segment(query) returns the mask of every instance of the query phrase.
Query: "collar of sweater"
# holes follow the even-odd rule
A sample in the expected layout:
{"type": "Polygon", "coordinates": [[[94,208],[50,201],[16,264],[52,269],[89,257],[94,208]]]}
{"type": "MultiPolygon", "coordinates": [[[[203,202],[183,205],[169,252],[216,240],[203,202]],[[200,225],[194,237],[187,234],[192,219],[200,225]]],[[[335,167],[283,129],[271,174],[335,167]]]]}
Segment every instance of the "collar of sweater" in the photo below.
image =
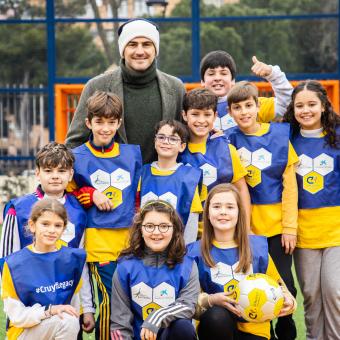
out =
{"type": "Polygon", "coordinates": [[[148,266],[160,267],[163,266],[167,258],[167,250],[165,250],[161,252],[155,252],[150,249],[151,248],[145,247],[144,254],[145,254],[143,258],[143,263],[148,266]]]}
{"type": "Polygon", "coordinates": [[[142,72],[135,71],[126,67],[124,58],[120,60],[120,66],[122,73],[123,82],[130,85],[139,86],[143,86],[153,81],[156,77],[157,76],[156,71],[156,60],[154,60],[150,67],[146,70],[142,72]]]}
{"type": "Polygon", "coordinates": [[[114,139],[112,139],[110,143],[106,145],[102,146],[99,146],[95,145],[93,140],[94,138],[92,133],[89,138],[89,142],[92,148],[97,151],[103,153],[112,151],[112,150],[114,147],[114,139]]]}

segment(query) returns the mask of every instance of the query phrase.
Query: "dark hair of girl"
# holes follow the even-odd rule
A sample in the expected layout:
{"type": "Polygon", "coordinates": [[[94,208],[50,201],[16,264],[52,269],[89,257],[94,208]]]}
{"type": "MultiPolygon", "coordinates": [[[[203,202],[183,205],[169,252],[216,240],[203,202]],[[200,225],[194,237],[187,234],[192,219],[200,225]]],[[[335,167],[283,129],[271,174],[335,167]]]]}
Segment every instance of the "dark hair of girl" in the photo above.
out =
{"type": "Polygon", "coordinates": [[[292,93],[292,97],[291,101],[283,118],[283,121],[290,123],[292,130],[293,136],[296,136],[300,130],[300,126],[298,122],[295,117],[294,111],[294,107],[295,101],[297,94],[304,90],[306,90],[314,92],[320,100],[324,110],[321,115],[321,123],[325,137],[326,144],[334,148],[338,148],[340,141],[340,136],[336,134],[336,129],[340,124],[340,117],[336,114],[328,97],[325,89],[319,82],[312,80],[308,80],[299,83],[294,89],[292,93]]]}
{"type": "Polygon", "coordinates": [[[173,226],[173,233],[172,238],[166,250],[167,251],[165,264],[172,269],[176,264],[181,263],[186,252],[186,249],[183,235],[184,231],[184,227],[182,222],[175,209],[167,202],[159,200],[147,202],[135,216],[133,224],[130,229],[129,246],[120,253],[120,257],[133,256],[140,258],[146,257],[146,246],[142,234],[142,225],[146,214],[152,211],[167,214],[173,226]]]}

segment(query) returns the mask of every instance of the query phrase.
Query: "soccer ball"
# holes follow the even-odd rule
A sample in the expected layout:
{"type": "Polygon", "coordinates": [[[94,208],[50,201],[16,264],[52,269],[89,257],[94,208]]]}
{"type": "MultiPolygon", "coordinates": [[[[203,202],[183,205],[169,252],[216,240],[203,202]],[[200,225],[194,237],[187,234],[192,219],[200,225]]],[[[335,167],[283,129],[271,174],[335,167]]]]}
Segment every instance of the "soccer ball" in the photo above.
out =
{"type": "Polygon", "coordinates": [[[282,290],[278,283],[267,275],[258,273],[256,274],[250,274],[240,281],[235,289],[234,296],[235,300],[239,303],[237,307],[241,312],[243,317],[246,321],[259,323],[262,322],[269,321],[277,317],[283,305],[284,301],[282,290]]]}

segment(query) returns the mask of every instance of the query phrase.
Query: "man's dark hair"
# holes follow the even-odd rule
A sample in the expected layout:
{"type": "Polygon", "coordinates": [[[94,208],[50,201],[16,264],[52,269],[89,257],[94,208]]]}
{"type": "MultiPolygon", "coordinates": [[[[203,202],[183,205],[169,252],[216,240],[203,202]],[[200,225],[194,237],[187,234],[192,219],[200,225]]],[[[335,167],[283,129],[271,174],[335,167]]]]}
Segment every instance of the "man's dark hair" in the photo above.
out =
{"type": "Polygon", "coordinates": [[[183,104],[183,110],[186,112],[191,109],[199,109],[204,110],[211,109],[215,112],[216,112],[218,99],[216,95],[214,94],[209,90],[205,88],[197,88],[190,91],[184,95],[183,104]]]}
{"type": "Polygon", "coordinates": [[[232,80],[235,79],[236,75],[236,64],[233,58],[230,54],[226,52],[221,50],[216,50],[218,51],[214,51],[210,52],[202,58],[200,65],[200,72],[201,80],[204,81],[204,76],[207,69],[209,68],[213,69],[219,67],[227,67],[230,71],[232,76],[232,80]]]}

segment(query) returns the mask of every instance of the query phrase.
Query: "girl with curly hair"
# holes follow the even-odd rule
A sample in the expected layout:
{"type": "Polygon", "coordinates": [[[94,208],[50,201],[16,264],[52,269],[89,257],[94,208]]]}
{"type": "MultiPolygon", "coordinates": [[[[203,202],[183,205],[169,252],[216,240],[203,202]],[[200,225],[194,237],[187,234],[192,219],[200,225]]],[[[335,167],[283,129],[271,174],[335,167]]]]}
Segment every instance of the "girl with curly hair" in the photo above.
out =
{"type": "Polygon", "coordinates": [[[340,230],[339,226],[340,206],[340,119],[334,111],[328,98],[325,88],[317,81],[308,80],[298,84],[292,94],[292,100],[283,119],[292,125],[292,143],[299,157],[300,162],[296,169],[299,195],[299,201],[297,247],[294,253],[295,266],[299,283],[304,297],[305,320],[307,331],[307,339],[340,339],[340,284],[338,278],[340,274],[340,230]]]}
{"type": "Polygon", "coordinates": [[[196,334],[191,319],[194,313],[199,291],[198,271],[194,260],[185,255],[186,251],[183,235],[183,223],[172,206],[164,201],[157,200],[146,203],[141,210],[135,217],[130,234],[129,247],[122,251],[113,279],[111,301],[111,339],[171,340],[169,339],[184,340],[196,339],[196,334]]]}

